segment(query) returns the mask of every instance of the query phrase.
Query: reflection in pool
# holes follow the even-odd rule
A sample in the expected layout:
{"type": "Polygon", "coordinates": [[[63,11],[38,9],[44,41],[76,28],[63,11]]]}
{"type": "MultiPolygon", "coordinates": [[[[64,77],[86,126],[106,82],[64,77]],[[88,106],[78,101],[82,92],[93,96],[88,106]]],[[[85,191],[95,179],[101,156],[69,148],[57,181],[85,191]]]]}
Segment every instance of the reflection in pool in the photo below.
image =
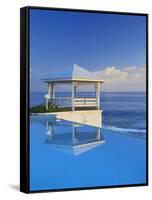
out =
{"type": "Polygon", "coordinates": [[[86,126],[79,124],[65,121],[61,120],[56,120],[56,118],[52,118],[46,117],[45,118],[39,117],[31,117],[31,122],[39,123],[45,127],[46,131],[45,130],[46,138],[43,142],[50,147],[52,149],[57,150],[73,155],[77,156],[90,150],[100,145],[105,143],[105,141],[101,133],[101,129],[96,127],[86,126]],[[62,128],[62,129],[59,128],[63,127],[62,128]]]}
{"type": "Polygon", "coordinates": [[[99,129],[94,127],[86,126],[65,121],[56,120],[55,115],[54,117],[48,116],[31,116],[30,119],[30,190],[62,189],[63,188],[89,187],[102,186],[107,186],[127,184],[138,184],[145,183],[146,179],[146,148],[145,137],[141,137],[141,132],[137,138],[138,133],[126,134],[126,132],[123,133],[103,128],[99,129]]]}
{"type": "MultiPolygon", "coordinates": [[[[91,126],[89,131],[85,129],[84,128],[82,125],[74,123],[71,124],[71,128],[72,130],[68,132],[60,132],[62,133],[56,132],[56,126],[59,126],[55,123],[47,122],[46,125],[47,132],[47,137],[45,141],[45,144],[48,144],[52,149],[59,150],[63,152],[71,154],[76,156],[86,152],[104,143],[105,143],[105,141],[103,137],[100,133],[100,128],[93,128],[91,126]]],[[[63,126],[66,124],[62,123],[61,122],[60,127],[61,125],[63,126]]]]}

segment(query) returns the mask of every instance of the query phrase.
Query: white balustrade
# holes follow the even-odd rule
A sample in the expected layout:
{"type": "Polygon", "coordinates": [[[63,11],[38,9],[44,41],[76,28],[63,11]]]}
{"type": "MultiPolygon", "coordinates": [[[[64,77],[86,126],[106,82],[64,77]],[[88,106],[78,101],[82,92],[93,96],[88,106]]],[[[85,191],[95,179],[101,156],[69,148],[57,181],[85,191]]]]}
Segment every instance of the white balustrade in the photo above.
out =
{"type": "MultiPolygon", "coordinates": [[[[58,97],[52,99],[48,94],[46,96],[45,94],[45,98],[48,102],[52,102],[59,107],[72,107],[72,97],[60,97],[62,98],[58,97]]],[[[96,107],[97,105],[97,99],[95,98],[74,98],[74,107],[96,107]]]]}

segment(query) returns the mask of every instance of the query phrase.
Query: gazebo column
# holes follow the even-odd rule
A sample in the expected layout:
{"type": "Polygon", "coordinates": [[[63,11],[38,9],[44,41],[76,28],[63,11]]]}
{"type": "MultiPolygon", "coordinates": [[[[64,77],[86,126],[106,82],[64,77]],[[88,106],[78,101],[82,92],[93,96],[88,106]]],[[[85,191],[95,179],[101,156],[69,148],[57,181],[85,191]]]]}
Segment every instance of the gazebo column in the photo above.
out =
{"type": "Polygon", "coordinates": [[[72,107],[72,111],[76,110],[75,109],[75,104],[74,106],[75,102],[76,90],[77,85],[76,82],[72,82],[72,93],[71,97],[72,107]]]}
{"type": "Polygon", "coordinates": [[[55,97],[55,84],[53,83],[51,83],[51,99],[54,99],[55,97]]]}
{"type": "Polygon", "coordinates": [[[75,99],[76,95],[77,83],[75,81],[74,86],[74,97],[75,99]]]}
{"type": "Polygon", "coordinates": [[[49,98],[46,98],[46,110],[48,110],[48,104],[49,100],[51,93],[51,85],[48,81],[48,96],[49,98]]]}
{"type": "Polygon", "coordinates": [[[97,108],[99,111],[100,107],[100,83],[96,83],[95,86],[96,94],[96,98],[97,108]]]}

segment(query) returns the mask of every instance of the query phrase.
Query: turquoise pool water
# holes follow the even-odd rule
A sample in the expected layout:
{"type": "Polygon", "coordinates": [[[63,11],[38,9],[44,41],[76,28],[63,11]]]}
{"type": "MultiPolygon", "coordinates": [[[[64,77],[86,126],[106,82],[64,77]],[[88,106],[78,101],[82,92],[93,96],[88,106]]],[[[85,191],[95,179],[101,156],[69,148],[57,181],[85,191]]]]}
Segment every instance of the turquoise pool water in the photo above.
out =
{"type": "Polygon", "coordinates": [[[89,187],[100,186],[110,186],[126,184],[141,184],[146,182],[146,152],[145,129],[135,131],[135,129],[129,129],[127,132],[126,129],[110,129],[106,127],[99,129],[87,126],[83,126],[65,121],[57,121],[53,118],[49,116],[31,116],[30,119],[30,190],[64,189],[65,188],[89,187]]]}

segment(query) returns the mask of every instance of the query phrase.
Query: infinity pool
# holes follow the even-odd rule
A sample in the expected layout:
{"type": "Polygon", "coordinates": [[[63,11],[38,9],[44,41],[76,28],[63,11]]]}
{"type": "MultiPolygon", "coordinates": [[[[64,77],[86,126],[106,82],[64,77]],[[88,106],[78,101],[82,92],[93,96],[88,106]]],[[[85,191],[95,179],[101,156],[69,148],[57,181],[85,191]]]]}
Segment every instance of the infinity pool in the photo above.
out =
{"type": "Polygon", "coordinates": [[[31,116],[30,121],[30,191],[36,190],[57,189],[82,187],[105,186],[128,184],[138,184],[145,183],[146,179],[146,149],[145,138],[132,134],[128,134],[109,130],[90,127],[63,121],[56,121],[56,119],[49,116],[31,116]]]}

